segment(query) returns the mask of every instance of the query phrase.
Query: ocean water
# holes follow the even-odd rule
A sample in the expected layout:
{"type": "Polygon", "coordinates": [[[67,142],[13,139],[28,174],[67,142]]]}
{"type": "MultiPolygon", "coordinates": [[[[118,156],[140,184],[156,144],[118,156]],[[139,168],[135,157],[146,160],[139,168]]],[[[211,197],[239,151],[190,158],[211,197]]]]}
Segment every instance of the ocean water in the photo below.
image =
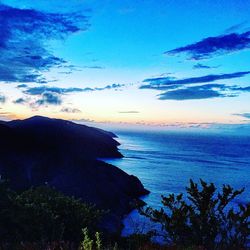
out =
{"type": "MultiPolygon", "coordinates": [[[[250,202],[250,136],[225,135],[219,134],[211,134],[180,132],[162,132],[128,131],[114,131],[118,136],[117,140],[121,143],[120,150],[125,157],[123,159],[107,160],[110,163],[120,168],[126,172],[137,176],[143,184],[152,193],[142,198],[148,205],[157,208],[161,205],[161,195],[167,195],[171,193],[179,194],[181,192],[185,192],[185,188],[189,183],[190,178],[198,182],[200,177],[205,181],[215,183],[218,188],[225,184],[229,184],[236,188],[245,188],[244,193],[234,202],[239,203],[250,202]]],[[[140,216],[137,211],[132,211],[124,220],[124,226],[123,235],[127,235],[133,233],[146,231],[154,226],[144,218],[140,216]]]]}

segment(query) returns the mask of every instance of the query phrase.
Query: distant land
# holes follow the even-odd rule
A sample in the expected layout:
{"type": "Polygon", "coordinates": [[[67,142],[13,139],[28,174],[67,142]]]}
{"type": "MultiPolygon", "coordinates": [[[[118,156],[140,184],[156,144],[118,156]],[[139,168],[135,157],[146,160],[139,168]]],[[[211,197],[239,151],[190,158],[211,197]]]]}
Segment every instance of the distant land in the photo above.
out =
{"type": "Polygon", "coordinates": [[[139,197],[149,193],[143,186],[139,179],[133,175],[129,175],[120,169],[112,165],[97,159],[100,158],[119,158],[123,157],[116,147],[120,144],[115,140],[115,134],[100,129],[77,124],[69,121],[38,116],[35,116],[24,120],[15,120],[7,122],[3,121],[0,122],[0,136],[1,140],[0,155],[0,170],[1,178],[9,180],[12,188],[16,190],[24,190],[34,186],[48,185],[68,195],[80,198],[85,202],[96,204],[98,208],[110,210],[104,226],[110,231],[114,231],[122,227],[122,217],[133,209],[139,200],[139,197]]]}

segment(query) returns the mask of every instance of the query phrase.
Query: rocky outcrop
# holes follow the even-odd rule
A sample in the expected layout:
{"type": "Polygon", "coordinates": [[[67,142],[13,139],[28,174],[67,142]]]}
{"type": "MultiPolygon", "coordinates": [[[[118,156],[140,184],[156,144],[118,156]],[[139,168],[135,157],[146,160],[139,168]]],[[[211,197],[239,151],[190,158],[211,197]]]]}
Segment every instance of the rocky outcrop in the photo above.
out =
{"type": "Polygon", "coordinates": [[[18,190],[46,184],[52,186],[68,195],[72,195],[76,197],[80,198],[84,201],[92,203],[103,209],[109,209],[111,212],[110,218],[119,218],[133,208],[135,202],[140,196],[149,193],[143,186],[137,177],[129,175],[120,169],[97,159],[104,157],[123,157],[116,147],[120,144],[114,139],[115,135],[109,132],[63,120],[46,118],[37,116],[24,120],[19,120],[0,123],[0,173],[2,178],[9,179],[12,187],[18,190]]]}

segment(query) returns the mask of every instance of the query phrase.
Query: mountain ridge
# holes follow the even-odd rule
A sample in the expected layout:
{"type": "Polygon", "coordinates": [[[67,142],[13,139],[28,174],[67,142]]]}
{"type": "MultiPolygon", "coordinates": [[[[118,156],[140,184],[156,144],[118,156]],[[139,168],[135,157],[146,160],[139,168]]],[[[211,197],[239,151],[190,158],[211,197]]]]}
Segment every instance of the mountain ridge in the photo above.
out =
{"type": "Polygon", "coordinates": [[[0,173],[3,179],[10,179],[10,185],[17,190],[23,190],[35,186],[48,185],[54,187],[67,195],[74,196],[81,199],[86,202],[96,204],[99,208],[110,210],[112,218],[115,218],[116,223],[121,228],[121,217],[133,209],[140,196],[149,193],[136,176],[129,175],[120,169],[97,159],[106,157],[113,158],[119,158],[123,157],[117,147],[120,144],[113,138],[114,134],[109,132],[64,120],[36,116],[23,120],[17,120],[6,122],[0,122],[0,135],[1,139],[0,146],[0,173]]]}

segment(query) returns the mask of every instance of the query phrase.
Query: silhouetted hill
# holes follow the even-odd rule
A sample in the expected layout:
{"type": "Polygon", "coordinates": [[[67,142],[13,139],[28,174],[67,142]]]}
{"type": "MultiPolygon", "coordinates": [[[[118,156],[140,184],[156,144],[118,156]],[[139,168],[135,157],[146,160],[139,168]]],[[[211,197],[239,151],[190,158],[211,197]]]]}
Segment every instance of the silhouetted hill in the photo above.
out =
{"type": "Polygon", "coordinates": [[[93,157],[123,157],[117,149],[118,144],[119,143],[112,138],[113,134],[102,130],[74,123],[69,121],[57,119],[51,119],[44,117],[36,116],[23,120],[16,120],[6,123],[7,127],[13,128],[19,137],[24,139],[17,144],[21,147],[24,146],[30,150],[34,150],[59,151],[66,150],[68,153],[72,151],[75,153],[79,153],[88,158],[93,157]]]}
{"type": "Polygon", "coordinates": [[[0,123],[0,173],[2,178],[9,179],[11,186],[15,189],[25,189],[32,186],[37,186],[47,184],[54,187],[68,195],[72,195],[80,198],[85,201],[97,204],[101,208],[111,210],[113,218],[119,217],[128,212],[133,206],[134,201],[140,196],[149,193],[144,188],[138,178],[127,174],[123,171],[116,167],[98,160],[96,158],[107,157],[123,157],[116,147],[120,144],[112,138],[116,135],[113,133],[63,120],[46,118],[46,117],[35,116],[28,119],[0,123]]]}

